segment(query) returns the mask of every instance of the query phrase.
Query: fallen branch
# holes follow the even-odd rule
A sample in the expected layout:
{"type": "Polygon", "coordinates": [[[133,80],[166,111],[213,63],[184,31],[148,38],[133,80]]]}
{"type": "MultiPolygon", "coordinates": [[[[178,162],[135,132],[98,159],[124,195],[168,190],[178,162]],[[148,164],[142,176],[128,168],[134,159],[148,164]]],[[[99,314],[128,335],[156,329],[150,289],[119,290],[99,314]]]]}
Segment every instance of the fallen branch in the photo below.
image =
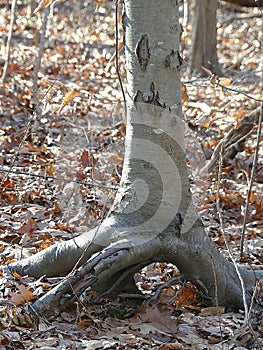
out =
{"type": "Polygon", "coordinates": [[[245,7],[263,7],[263,0],[224,0],[225,2],[233,4],[238,6],[245,7]]]}
{"type": "Polygon", "coordinates": [[[239,16],[235,15],[228,19],[223,22],[223,24],[228,25],[229,25],[233,22],[236,21],[240,20],[238,21],[243,21],[256,18],[262,18],[263,16],[263,14],[259,13],[260,14],[253,13],[252,14],[244,15],[239,16]]]}
{"type": "Polygon", "coordinates": [[[223,160],[228,157],[229,158],[233,158],[238,152],[243,151],[243,143],[247,137],[252,131],[258,122],[260,113],[260,106],[242,119],[238,127],[232,127],[224,138],[219,142],[214,151],[211,158],[207,163],[201,170],[200,173],[203,174],[209,173],[214,166],[218,162],[221,153],[223,160]]]}
{"type": "Polygon", "coordinates": [[[246,226],[247,221],[248,217],[250,198],[253,184],[256,166],[257,164],[259,152],[259,148],[261,136],[262,127],[263,113],[263,104],[262,102],[260,109],[260,111],[258,119],[257,140],[256,145],[256,149],[254,153],[254,157],[248,188],[245,207],[243,225],[241,234],[240,251],[240,258],[242,259],[243,255],[246,226]]]}

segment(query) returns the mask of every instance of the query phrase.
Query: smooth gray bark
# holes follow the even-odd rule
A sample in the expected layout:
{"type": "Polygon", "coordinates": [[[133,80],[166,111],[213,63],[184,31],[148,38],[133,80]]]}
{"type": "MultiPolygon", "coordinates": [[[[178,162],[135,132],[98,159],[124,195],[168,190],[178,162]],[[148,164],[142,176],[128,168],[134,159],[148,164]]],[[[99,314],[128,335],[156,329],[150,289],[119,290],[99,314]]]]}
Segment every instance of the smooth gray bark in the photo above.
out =
{"type": "MultiPolygon", "coordinates": [[[[64,275],[75,269],[69,276],[76,282],[75,289],[84,287],[77,277],[82,275],[76,267],[84,263],[92,278],[98,277],[94,285],[95,289],[101,292],[111,291],[111,286],[116,285],[118,291],[133,291],[135,287],[132,277],[136,270],[154,261],[165,261],[174,263],[179,269],[183,277],[196,283],[205,294],[207,303],[238,307],[243,305],[243,294],[234,266],[219,253],[206,234],[202,223],[197,216],[193,204],[189,185],[184,146],[182,117],[181,110],[179,40],[180,32],[177,1],[139,0],[126,0],[123,20],[125,32],[125,44],[128,84],[127,103],[128,109],[124,167],[120,187],[113,205],[107,217],[99,227],[71,240],[49,248],[31,258],[10,264],[9,268],[21,274],[28,274],[38,277],[44,274],[48,276],[64,275]],[[103,257],[111,248],[120,244],[124,248],[116,255],[103,257]],[[93,266],[94,255],[100,251],[103,258],[93,266]]],[[[58,306],[58,299],[66,297],[60,289],[49,293],[34,305],[39,314],[47,312],[46,302],[58,306]]],[[[263,272],[241,271],[247,288],[246,295],[249,300],[257,278],[263,277],[263,272]]]]}

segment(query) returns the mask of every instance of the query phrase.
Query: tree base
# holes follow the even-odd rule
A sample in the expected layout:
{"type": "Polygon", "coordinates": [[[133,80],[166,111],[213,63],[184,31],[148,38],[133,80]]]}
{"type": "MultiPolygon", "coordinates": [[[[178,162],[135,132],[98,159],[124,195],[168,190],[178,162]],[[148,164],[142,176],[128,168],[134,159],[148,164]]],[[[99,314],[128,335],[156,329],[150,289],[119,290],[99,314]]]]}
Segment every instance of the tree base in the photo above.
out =
{"type": "MultiPolygon", "coordinates": [[[[76,245],[76,239],[49,248],[35,255],[28,259],[9,264],[8,268],[22,275],[28,274],[40,277],[39,272],[44,269],[46,277],[54,275],[54,264],[63,265],[67,276],[55,287],[32,305],[33,310],[39,315],[59,314],[67,304],[68,300],[75,301],[88,288],[92,288],[102,296],[116,297],[120,293],[138,294],[138,290],[133,278],[134,273],[153,262],[170,262],[177,266],[181,273],[182,278],[192,282],[204,296],[204,305],[222,305],[235,308],[243,308],[245,294],[246,302],[250,302],[257,279],[263,279],[263,272],[255,271],[239,270],[247,290],[242,290],[239,279],[234,266],[219,253],[205,233],[202,223],[198,219],[191,229],[180,237],[176,236],[174,230],[148,236],[146,240],[138,244],[138,240],[133,235],[133,239],[114,240],[114,237],[127,236],[127,230],[117,230],[121,233],[116,236],[116,226],[113,235],[109,237],[111,230],[103,224],[97,232],[96,241],[97,252],[94,253],[94,244],[79,246],[80,242],[87,242],[80,236],[76,245]],[[98,243],[101,238],[105,244],[105,236],[110,243],[103,250],[98,243]],[[84,254],[87,258],[85,263],[80,266],[76,261],[83,261],[84,254]],[[75,258],[75,260],[68,259],[69,250],[75,258]],[[70,262],[66,267],[64,261],[70,262]],[[75,253],[77,249],[79,256],[75,253]]],[[[91,235],[95,232],[91,231],[91,235]]]]}

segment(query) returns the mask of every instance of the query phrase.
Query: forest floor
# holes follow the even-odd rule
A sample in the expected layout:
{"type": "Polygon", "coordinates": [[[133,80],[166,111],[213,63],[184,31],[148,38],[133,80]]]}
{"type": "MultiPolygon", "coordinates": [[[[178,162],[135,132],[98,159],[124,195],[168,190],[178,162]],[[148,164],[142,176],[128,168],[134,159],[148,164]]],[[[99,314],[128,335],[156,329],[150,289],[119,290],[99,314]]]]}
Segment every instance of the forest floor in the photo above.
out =
{"type": "MultiPolygon", "coordinates": [[[[42,118],[32,119],[32,109],[34,62],[38,51],[43,12],[28,17],[28,8],[22,1],[18,2],[8,75],[5,85],[0,86],[0,176],[1,182],[0,205],[0,250],[1,264],[29,256],[59,241],[69,239],[98,224],[106,215],[119,184],[124,150],[125,124],[121,91],[114,64],[115,42],[115,2],[109,1],[97,6],[97,1],[87,0],[82,5],[69,0],[54,8],[53,14],[49,16],[42,60],[38,78],[39,91],[38,98],[42,113],[42,118]]],[[[246,326],[244,311],[234,312],[221,307],[204,308],[190,285],[177,285],[165,289],[149,304],[146,299],[138,309],[125,309],[119,300],[102,299],[95,304],[93,294],[87,292],[79,301],[76,307],[55,318],[33,320],[29,312],[30,302],[50,289],[56,281],[43,278],[38,280],[4,273],[0,275],[0,349],[244,349],[263,349],[263,325],[262,310],[250,315],[251,327],[246,326]]],[[[207,176],[199,177],[199,170],[205,163],[204,151],[210,154],[231,127],[239,125],[241,119],[257,107],[256,99],[262,98],[262,31],[263,21],[259,9],[238,9],[223,4],[219,10],[218,33],[218,55],[226,83],[224,89],[212,84],[209,76],[201,78],[192,76],[188,65],[189,49],[191,38],[191,24],[185,25],[182,37],[182,81],[184,85],[184,110],[186,130],[186,145],[192,189],[199,213],[206,226],[207,233],[223,253],[228,257],[225,241],[226,236],[232,254],[239,263],[240,243],[248,187],[256,146],[256,127],[246,140],[244,151],[225,161],[218,182],[218,165],[207,176]],[[219,195],[220,211],[216,204],[219,195]]],[[[250,199],[242,264],[257,269],[263,268],[263,153],[262,136],[250,199]]],[[[179,272],[176,267],[165,263],[158,263],[139,271],[135,276],[136,282],[147,298],[153,296],[157,287],[179,272]]],[[[6,44],[10,21],[10,9],[3,0],[0,3],[0,32],[2,43],[0,50],[1,73],[5,62],[6,44]]],[[[125,68],[124,53],[119,51],[120,71],[125,86],[125,68]]],[[[260,298],[259,291],[255,291],[255,300],[260,298]]]]}

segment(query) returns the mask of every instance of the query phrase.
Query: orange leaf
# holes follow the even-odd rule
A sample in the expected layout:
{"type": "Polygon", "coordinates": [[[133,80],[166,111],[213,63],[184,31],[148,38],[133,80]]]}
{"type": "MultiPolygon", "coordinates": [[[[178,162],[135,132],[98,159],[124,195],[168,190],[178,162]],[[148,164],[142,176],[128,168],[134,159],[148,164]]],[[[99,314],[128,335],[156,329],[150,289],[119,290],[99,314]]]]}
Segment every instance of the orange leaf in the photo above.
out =
{"type": "Polygon", "coordinates": [[[64,97],[63,100],[63,101],[59,109],[58,113],[60,114],[62,110],[66,105],[71,103],[74,99],[76,97],[80,95],[80,93],[79,92],[75,90],[70,90],[72,91],[67,92],[64,97]]]}
{"type": "Polygon", "coordinates": [[[13,274],[14,278],[19,279],[20,279],[21,276],[15,271],[13,274]]]}
{"type": "Polygon", "coordinates": [[[20,67],[19,65],[15,63],[11,63],[8,67],[8,74],[16,73],[16,72],[20,71],[20,67]]]}
{"type": "Polygon", "coordinates": [[[63,100],[63,104],[66,105],[72,102],[76,96],[80,95],[79,94],[76,90],[72,90],[67,93],[65,95],[63,100]]]}
{"type": "Polygon", "coordinates": [[[60,214],[61,212],[61,208],[60,208],[58,203],[56,201],[54,204],[54,214],[60,214]]]}
{"type": "Polygon", "coordinates": [[[12,181],[11,181],[9,176],[8,176],[3,183],[3,188],[8,189],[6,190],[13,189],[15,187],[15,183],[12,181]]]}
{"type": "Polygon", "coordinates": [[[183,103],[188,103],[189,101],[189,97],[187,93],[187,90],[185,84],[182,83],[181,86],[182,102],[183,103]]]}
{"type": "Polygon", "coordinates": [[[246,114],[246,111],[245,111],[241,109],[238,110],[234,112],[236,113],[233,115],[234,118],[239,119],[243,118],[246,114]]]}
{"type": "Polygon", "coordinates": [[[52,0],[42,0],[34,11],[34,15],[35,14],[41,11],[45,8],[49,6],[51,4],[52,0]]]}
{"type": "Polygon", "coordinates": [[[86,329],[92,325],[92,321],[90,320],[84,320],[82,321],[81,321],[77,323],[77,327],[81,329],[86,329]]]}
{"type": "Polygon", "coordinates": [[[81,171],[77,172],[76,177],[77,175],[77,179],[82,181],[86,179],[85,173],[84,175],[83,172],[79,172],[81,171]]]}
{"type": "Polygon", "coordinates": [[[224,78],[219,78],[219,84],[226,87],[230,85],[231,85],[232,81],[232,79],[230,78],[226,78],[222,77],[224,78]]]}
{"type": "Polygon", "coordinates": [[[97,3],[95,11],[97,12],[101,6],[103,4],[104,0],[97,0],[97,3]]]}
{"type": "Polygon", "coordinates": [[[63,224],[59,223],[57,223],[57,224],[53,226],[53,228],[58,229],[61,231],[66,231],[70,229],[70,227],[68,223],[63,224]]]}
{"type": "MultiPolygon", "coordinates": [[[[194,291],[187,288],[183,288],[180,294],[177,296],[176,301],[176,305],[179,306],[185,306],[193,304],[195,304],[199,301],[199,297],[198,296],[194,291]]],[[[195,287],[192,283],[188,282],[187,285],[192,288],[195,289],[195,287]]]]}
{"type": "Polygon", "coordinates": [[[47,172],[46,170],[47,175],[53,176],[55,172],[56,168],[57,167],[53,165],[49,167],[48,166],[47,172]]]}

